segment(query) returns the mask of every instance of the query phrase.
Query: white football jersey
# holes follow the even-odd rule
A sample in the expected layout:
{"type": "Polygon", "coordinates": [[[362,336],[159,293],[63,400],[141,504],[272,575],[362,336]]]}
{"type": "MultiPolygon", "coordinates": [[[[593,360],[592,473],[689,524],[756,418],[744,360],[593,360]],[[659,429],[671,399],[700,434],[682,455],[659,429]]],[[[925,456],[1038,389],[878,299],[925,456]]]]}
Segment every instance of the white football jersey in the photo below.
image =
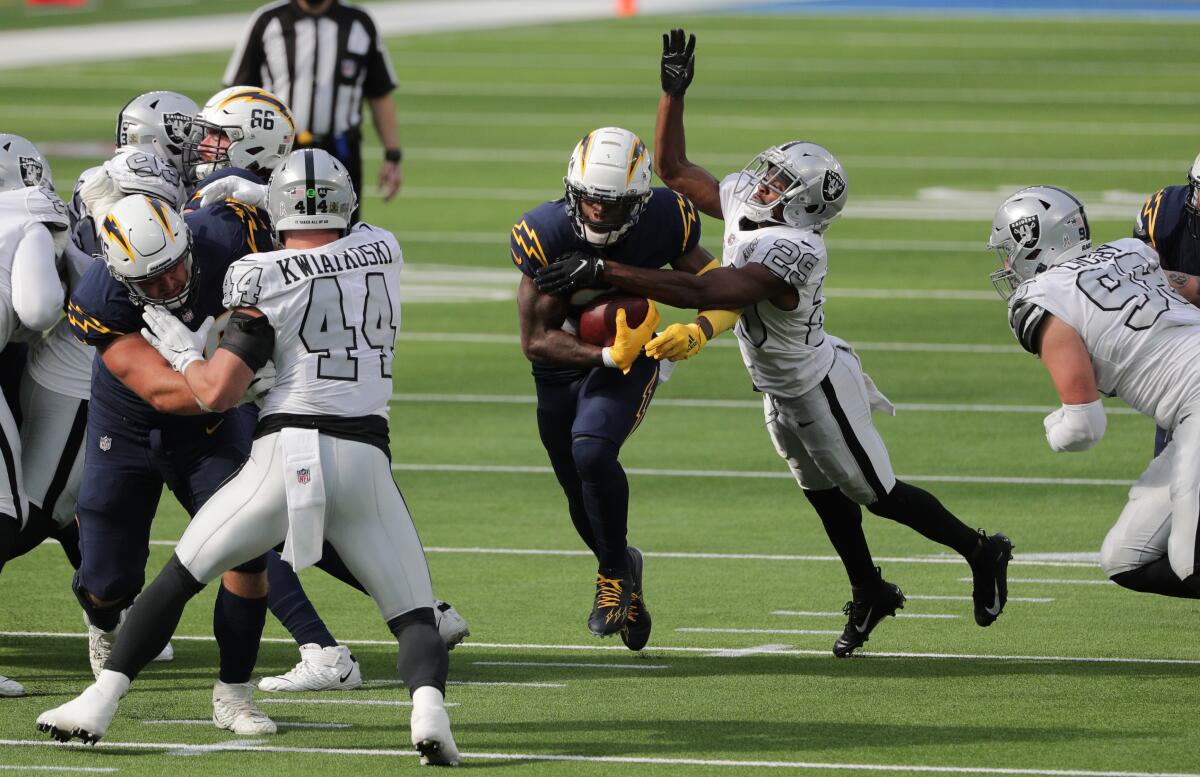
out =
{"type": "Polygon", "coordinates": [[[799,291],[799,302],[793,310],[782,310],[766,299],[745,309],[735,328],[743,360],[756,388],[777,397],[799,396],[816,386],[829,373],[834,361],[834,348],[825,335],[823,324],[823,285],[827,270],[827,253],[823,237],[813,230],[780,225],[750,229],[741,229],[745,206],[733,193],[740,175],[732,173],[720,183],[720,195],[724,221],[723,266],[738,267],[759,263],[799,291]]]}
{"type": "MultiPolygon", "coordinates": [[[[64,230],[68,227],[68,217],[65,205],[53,191],[38,186],[0,192],[0,349],[6,345],[21,324],[12,305],[12,270],[17,247],[31,224],[38,223],[64,230]]],[[[56,258],[51,256],[46,260],[53,263],[56,258]]]]}
{"type": "Polygon", "coordinates": [[[1102,394],[1118,397],[1165,428],[1174,427],[1180,408],[1200,397],[1200,311],[1170,288],[1154,249],[1136,238],[1124,238],[1103,245],[1084,257],[1052,267],[1020,285],[1009,302],[1009,322],[1023,348],[1034,353],[1038,328],[1047,311],[1070,326],[1081,336],[1092,359],[1097,385],[1102,394]]]}
{"type": "Polygon", "coordinates": [[[395,339],[400,325],[399,276],[403,261],[401,249],[391,232],[360,223],[344,238],[314,249],[283,250],[246,256],[230,266],[224,282],[224,307],[255,307],[266,315],[275,332],[274,364],[277,378],[265,401],[260,416],[276,413],[354,417],[377,415],[387,418],[387,406],[393,389],[392,366],[395,339]]]}
{"type": "MultiPolygon", "coordinates": [[[[91,369],[94,356],[94,348],[79,341],[73,334],[68,319],[62,318],[44,337],[31,346],[27,363],[30,374],[40,385],[62,394],[86,401],[90,396],[91,369]]],[[[69,240],[64,255],[65,273],[68,278],[68,288],[76,288],[82,276],[96,259],[85,253],[69,240]]]]}

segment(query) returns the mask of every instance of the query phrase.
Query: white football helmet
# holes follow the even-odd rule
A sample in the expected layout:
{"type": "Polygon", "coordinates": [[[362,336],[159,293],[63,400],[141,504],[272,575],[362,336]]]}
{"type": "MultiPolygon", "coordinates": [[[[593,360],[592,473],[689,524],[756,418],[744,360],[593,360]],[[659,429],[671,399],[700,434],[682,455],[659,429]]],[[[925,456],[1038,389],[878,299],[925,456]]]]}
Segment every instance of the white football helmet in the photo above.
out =
{"type": "Polygon", "coordinates": [[[745,217],[755,223],[775,223],[822,232],[842,212],[848,197],[848,182],[842,166],[833,154],[823,147],[807,141],[794,141],[771,147],[760,153],[743,169],[733,194],[746,207],[745,217]]]}
{"type": "Polygon", "coordinates": [[[567,210],[575,233],[592,245],[603,246],[619,241],[637,222],[651,196],[651,158],[643,142],[633,132],[615,127],[605,127],[594,130],[581,139],[572,153],[564,180],[567,210]],[[581,200],[602,204],[606,217],[602,221],[589,218],[581,206],[581,200]]]}
{"type": "Polygon", "coordinates": [[[1200,155],[1198,155],[1189,170],[1187,178],[1190,190],[1184,204],[1186,225],[1193,239],[1200,240],[1200,155]]]}
{"type": "Polygon", "coordinates": [[[989,277],[1000,296],[1007,300],[1021,283],[1050,267],[1082,256],[1091,249],[1091,235],[1083,204],[1068,191],[1054,186],[1035,186],[1018,191],[1006,199],[996,212],[989,240],[986,247],[996,251],[1001,261],[1001,269],[991,273],[989,277]]]}
{"type": "Polygon", "coordinates": [[[22,136],[0,133],[0,191],[10,191],[28,187],[46,186],[53,190],[52,176],[49,165],[36,146],[22,136]]]}
{"type": "Polygon", "coordinates": [[[182,173],[184,169],[183,160],[184,148],[190,137],[192,123],[199,109],[195,102],[182,94],[170,91],[152,91],[134,98],[122,108],[118,115],[116,130],[116,146],[135,148],[169,162],[176,171],[182,173]]]}
{"type": "Polygon", "coordinates": [[[349,227],[357,201],[350,176],[343,164],[333,156],[321,149],[302,149],[291,153],[271,176],[267,189],[267,211],[276,232],[301,229],[327,229],[344,230],[349,227]]]}
{"type": "Polygon", "coordinates": [[[184,218],[159,199],[142,195],[131,195],[115,204],[99,226],[102,256],[111,275],[124,286],[135,305],[156,304],[175,309],[185,304],[194,282],[190,232],[184,218]],[[183,264],[186,274],[164,294],[148,291],[144,285],[183,264]]]}
{"type": "Polygon", "coordinates": [[[216,93],[202,108],[193,122],[189,141],[185,144],[184,159],[185,176],[194,184],[214,172],[229,167],[243,168],[267,178],[291,150],[295,133],[294,121],[289,109],[278,97],[258,87],[234,86],[216,93]]]}

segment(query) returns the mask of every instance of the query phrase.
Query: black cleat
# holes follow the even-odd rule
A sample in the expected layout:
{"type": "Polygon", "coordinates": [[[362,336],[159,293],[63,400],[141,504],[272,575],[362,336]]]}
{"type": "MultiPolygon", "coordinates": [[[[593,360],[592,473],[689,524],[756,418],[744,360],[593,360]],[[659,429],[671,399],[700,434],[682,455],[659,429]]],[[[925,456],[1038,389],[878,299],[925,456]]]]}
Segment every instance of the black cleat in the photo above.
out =
{"type": "Polygon", "coordinates": [[[56,741],[65,743],[74,738],[80,739],[83,744],[94,745],[99,741],[100,736],[91,733],[82,729],[67,730],[58,728],[52,724],[42,723],[37,723],[38,730],[47,733],[56,741]]]}
{"type": "Polygon", "coordinates": [[[595,601],[588,620],[588,628],[595,636],[604,637],[620,632],[625,626],[629,614],[631,599],[631,586],[629,573],[618,575],[601,570],[597,575],[595,601]]]}
{"type": "Polygon", "coordinates": [[[872,631],[883,618],[895,615],[896,611],[903,608],[906,598],[899,587],[881,579],[880,585],[872,591],[862,594],[845,604],[842,612],[849,617],[843,632],[833,646],[833,654],[838,657],[847,657],[868,640],[872,631]]]}
{"type": "Polygon", "coordinates": [[[973,576],[973,592],[974,614],[977,624],[982,627],[990,626],[1002,613],[1007,601],[1007,575],[1009,562],[1012,558],[1013,543],[1004,535],[999,533],[989,536],[980,528],[981,545],[974,558],[969,561],[973,576]]]}
{"type": "Polygon", "coordinates": [[[643,558],[639,549],[629,545],[627,551],[629,559],[630,606],[625,626],[620,632],[622,641],[631,651],[639,651],[645,647],[649,640],[652,626],[651,616],[646,606],[642,585],[643,558]]]}

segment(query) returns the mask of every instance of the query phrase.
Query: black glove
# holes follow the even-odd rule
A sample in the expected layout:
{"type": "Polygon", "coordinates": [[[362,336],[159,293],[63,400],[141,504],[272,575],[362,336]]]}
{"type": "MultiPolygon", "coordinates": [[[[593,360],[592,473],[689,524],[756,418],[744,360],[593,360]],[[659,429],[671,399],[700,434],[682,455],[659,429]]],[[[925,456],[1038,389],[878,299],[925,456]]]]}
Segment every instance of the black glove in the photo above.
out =
{"type": "Polygon", "coordinates": [[[661,62],[661,82],[663,91],[669,95],[679,97],[684,95],[694,76],[694,52],[696,40],[694,34],[689,35],[685,46],[683,29],[677,28],[671,30],[669,34],[663,34],[663,50],[661,62]]]}
{"type": "Polygon", "coordinates": [[[605,259],[580,252],[572,252],[560,257],[557,261],[538,269],[534,279],[539,291],[552,294],[565,294],[578,289],[603,285],[605,259]]]}

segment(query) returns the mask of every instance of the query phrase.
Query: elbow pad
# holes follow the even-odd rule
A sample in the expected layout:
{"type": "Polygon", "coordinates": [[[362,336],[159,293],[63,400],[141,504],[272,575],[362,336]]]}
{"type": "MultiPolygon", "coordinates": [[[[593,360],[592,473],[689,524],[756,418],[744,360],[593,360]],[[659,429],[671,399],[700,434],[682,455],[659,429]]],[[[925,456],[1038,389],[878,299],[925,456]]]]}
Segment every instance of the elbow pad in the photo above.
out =
{"type": "Polygon", "coordinates": [[[1087,450],[1102,438],[1106,429],[1106,416],[1101,401],[1098,399],[1090,403],[1079,405],[1064,405],[1046,417],[1044,423],[1047,440],[1051,448],[1058,452],[1075,452],[1087,450]]]}

